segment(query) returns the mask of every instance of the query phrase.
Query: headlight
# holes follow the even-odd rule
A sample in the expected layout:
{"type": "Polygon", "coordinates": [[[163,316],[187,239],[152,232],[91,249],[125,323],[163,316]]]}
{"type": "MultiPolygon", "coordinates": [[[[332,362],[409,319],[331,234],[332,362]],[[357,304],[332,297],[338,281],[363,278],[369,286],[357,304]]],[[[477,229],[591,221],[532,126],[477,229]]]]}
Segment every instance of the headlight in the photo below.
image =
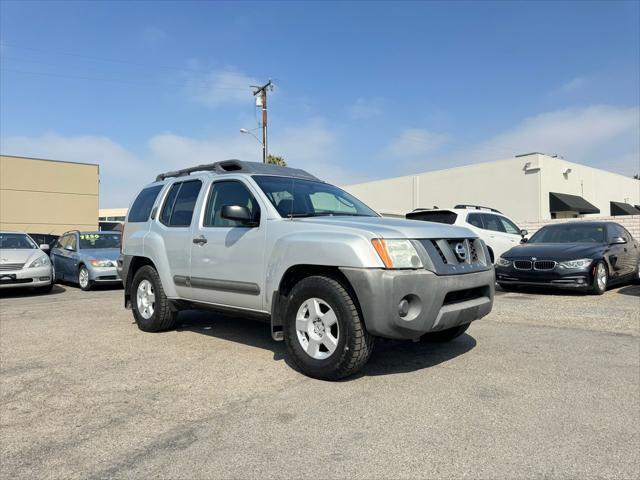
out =
{"type": "Polygon", "coordinates": [[[95,267],[112,267],[117,266],[115,262],[111,260],[97,260],[95,259],[90,261],[90,264],[95,267]]]}
{"type": "Polygon", "coordinates": [[[510,266],[512,262],[502,257],[498,257],[500,258],[496,261],[497,265],[504,267],[508,267],[510,266]]]}
{"type": "Polygon", "coordinates": [[[593,261],[592,259],[586,258],[584,259],[580,259],[562,262],[558,263],[560,267],[572,269],[577,268],[585,268],[589,266],[590,266],[593,261]]]}
{"type": "Polygon", "coordinates": [[[374,239],[372,243],[375,249],[385,266],[390,269],[415,268],[422,268],[423,266],[418,254],[410,240],[396,240],[374,239]]]}
{"type": "Polygon", "coordinates": [[[50,260],[48,256],[46,255],[42,255],[34,260],[29,266],[28,268],[35,268],[50,265],[50,260]]]}

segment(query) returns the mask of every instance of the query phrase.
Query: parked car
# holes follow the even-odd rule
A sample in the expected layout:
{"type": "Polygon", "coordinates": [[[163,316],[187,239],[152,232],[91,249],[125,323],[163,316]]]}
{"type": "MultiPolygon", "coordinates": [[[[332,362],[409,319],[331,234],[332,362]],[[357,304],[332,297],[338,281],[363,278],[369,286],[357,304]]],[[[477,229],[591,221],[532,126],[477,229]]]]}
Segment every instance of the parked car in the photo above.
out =
{"type": "MultiPolygon", "coordinates": [[[[57,241],[59,237],[58,235],[33,233],[27,233],[36,244],[41,245],[53,246],[57,241]]],[[[51,252],[50,248],[44,251],[50,256],[51,252]]]]}
{"type": "Polygon", "coordinates": [[[596,294],[604,294],[608,285],[640,278],[640,245],[623,226],[612,222],[579,221],[548,225],[540,229],[525,243],[509,250],[500,257],[496,265],[496,274],[499,285],[505,289],[530,285],[589,290],[596,294]]]}
{"type": "Polygon", "coordinates": [[[493,264],[505,252],[517,244],[528,234],[527,230],[522,230],[514,221],[496,209],[473,205],[457,205],[451,209],[417,209],[405,215],[407,219],[435,222],[467,227],[486,243],[493,264]]]}
{"type": "Polygon", "coordinates": [[[122,267],[126,306],[131,308],[139,329],[153,333],[173,327],[179,309],[203,308],[261,318],[270,322],[273,340],[284,340],[293,362],[306,374],[321,379],[337,379],[355,373],[366,363],[372,351],[374,336],[416,340],[427,334],[443,342],[461,335],[471,323],[489,313],[493,304],[495,276],[485,244],[467,228],[384,218],[349,194],[299,169],[233,160],[158,175],[155,182],[143,188],[131,206],[124,228],[122,267]]]}
{"type": "Polygon", "coordinates": [[[82,290],[88,291],[96,284],[117,284],[121,282],[117,269],[117,260],[120,253],[121,237],[120,232],[103,232],[95,231],[91,232],[71,231],[63,234],[52,250],[51,258],[54,264],[56,280],[66,281],[78,284],[82,290]]]}
{"type": "Polygon", "coordinates": [[[52,269],[52,264],[46,252],[50,247],[45,244],[38,246],[30,236],[24,233],[14,232],[0,232],[0,289],[26,287],[33,288],[39,292],[48,293],[52,289],[54,275],[52,269]]]}

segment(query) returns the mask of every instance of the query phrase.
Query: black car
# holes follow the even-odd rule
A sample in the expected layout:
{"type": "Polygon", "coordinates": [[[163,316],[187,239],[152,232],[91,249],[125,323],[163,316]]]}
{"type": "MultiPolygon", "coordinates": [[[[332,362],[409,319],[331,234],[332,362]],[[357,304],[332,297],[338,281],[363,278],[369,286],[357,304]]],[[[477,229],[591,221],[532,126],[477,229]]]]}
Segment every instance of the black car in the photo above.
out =
{"type": "Polygon", "coordinates": [[[623,226],[612,222],[579,221],[548,225],[540,229],[527,241],[505,252],[496,262],[496,280],[503,289],[507,290],[514,286],[542,286],[589,290],[596,294],[603,294],[609,284],[639,279],[640,273],[640,245],[623,226]]]}

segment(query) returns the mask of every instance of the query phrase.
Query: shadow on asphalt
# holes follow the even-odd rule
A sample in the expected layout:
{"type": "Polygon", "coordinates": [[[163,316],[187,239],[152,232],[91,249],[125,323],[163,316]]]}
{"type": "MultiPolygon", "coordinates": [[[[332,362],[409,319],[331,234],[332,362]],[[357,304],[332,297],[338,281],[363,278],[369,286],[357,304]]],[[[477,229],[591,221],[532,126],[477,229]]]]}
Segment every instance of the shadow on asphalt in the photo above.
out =
{"type": "Polygon", "coordinates": [[[52,291],[47,293],[39,292],[35,289],[29,288],[16,288],[4,289],[0,290],[0,298],[13,298],[36,297],[54,295],[64,293],[67,289],[57,284],[53,286],[52,291]]]}
{"type": "MultiPolygon", "coordinates": [[[[475,339],[469,335],[465,334],[450,342],[440,343],[417,342],[377,339],[372,356],[366,366],[357,375],[344,379],[346,381],[365,376],[372,376],[411,372],[435,366],[448,361],[473,349],[476,345],[475,339]]],[[[284,360],[292,369],[297,368],[287,359],[285,343],[272,340],[268,323],[239,317],[230,317],[204,311],[190,310],[179,313],[176,332],[192,332],[267,350],[273,351],[273,360],[284,360]]]]}
{"type": "Polygon", "coordinates": [[[625,295],[640,297],[640,285],[631,285],[620,288],[617,292],[617,293],[625,295]]]}

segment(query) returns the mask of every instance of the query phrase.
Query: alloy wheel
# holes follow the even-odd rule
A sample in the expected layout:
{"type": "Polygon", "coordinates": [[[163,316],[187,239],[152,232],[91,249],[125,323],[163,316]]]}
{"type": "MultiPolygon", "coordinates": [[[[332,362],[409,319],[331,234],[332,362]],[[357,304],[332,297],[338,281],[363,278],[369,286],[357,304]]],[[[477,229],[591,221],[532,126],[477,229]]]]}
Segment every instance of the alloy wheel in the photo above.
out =
{"type": "Polygon", "coordinates": [[[144,279],[139,284],[136,295],[136,302],[138,311],[144,319],[149,319],[153,315],[155,308],[155,295],[153,287],[149,280],[144,279]]]}
{"type": "Polygon", "coordinates": [[[603,263],[599,263],[596,270],[596,276],[597,280],[598,288],[603,291],[606,289],[607,283],[607,272],[605,267],[603,263]]]}
{"type": "Polygon", "coordinates": [[[79,283],[80,285],[83,289],[87,287],[89,283],[89,274],[87,269],[85,268],[81,268],[79,272],[79,283]]]}
{"type": "Polygon", "coordinates": [[[296,315],[296,332],[299,343],[303,350],[312,358],[319,360],[323,360],[328,358],[336,351],[340,334],[338,320],[334,310],[323,300],[319,298],[310,298],[302,303],[296,315]]]}

